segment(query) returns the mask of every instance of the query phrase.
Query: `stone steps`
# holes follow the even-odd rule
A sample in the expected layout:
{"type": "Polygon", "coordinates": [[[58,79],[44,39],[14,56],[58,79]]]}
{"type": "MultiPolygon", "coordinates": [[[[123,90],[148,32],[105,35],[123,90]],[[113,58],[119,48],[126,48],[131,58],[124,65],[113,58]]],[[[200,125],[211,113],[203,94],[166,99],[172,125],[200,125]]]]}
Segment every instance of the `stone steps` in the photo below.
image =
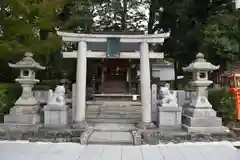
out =
{"type": "Polygon", "coordinates": [[[110,108],[103,108],[105,107],[98,109],[102,112],[103,112],[107,111],[105,112],[109,111],[112,112],[110,111],[121,112],[141,112],[141,109],[139,108],[112,108],[108,107],[110,108]]]}
{"type": "Polygon", "coordinates": [[[123,118],[117,119],[111,119],[101,118],[103,119],[97,118],[87,118],[87,122],[90,123],[128,123],[135,124],[140,122],[142,120],[138,118],[139,119],[121,119],[123,118]]]}
{"type": "Polygon", "coordinates": [[[91,108],[89,109],[88,107],[87,112],[117,112],[115,113],[122,112],[137,113],[141,113],[141,109],[135,108],[91,108]]]}
{"type": "Polygon", "coordinates": [[[94,127],[95,132],[96,131],[111,132],[129,132],[136,129],[136,126],[134,124],[122,123],[98,123],[100,124],[96,124],[94,127]]]}
{"type": "Polygon", "coordinates": [[[88,122],[95,123],[99,123],[97,122],[104,123],[108,123],[106,122],[113,123],[138,123],[141,119],[141,103],[137,102],[129,101],[97,101],[96,104],[100,104],[99,105],[95,105],[94,102],[88,103],[91,105],[88,105],[87,109],[87,113],[86,115],[88,122]]]}
{"type": "Polygon", "coordinates": [[[87,118],[91,118],[89,119],[93,118],[106,119],[140,119],[141,117],[141,115],[127,115],[123,114],[125,115],[115,114],[117,113],[113,114],[103,114],[103,113],[99,115],[87,115],[87,118]]]}
{"type": "Polygon", "coordinates": [[[130,115],[137,116],[137,115],[141,116],[141,112],[117,112],[117,113],[114,111],[101,112],[95,111],[97,112],[90,111],[92,112],[87,112],[87,115],[91,116],[102,115],[124,115],[122,116],[126,115],[130,115]]]}

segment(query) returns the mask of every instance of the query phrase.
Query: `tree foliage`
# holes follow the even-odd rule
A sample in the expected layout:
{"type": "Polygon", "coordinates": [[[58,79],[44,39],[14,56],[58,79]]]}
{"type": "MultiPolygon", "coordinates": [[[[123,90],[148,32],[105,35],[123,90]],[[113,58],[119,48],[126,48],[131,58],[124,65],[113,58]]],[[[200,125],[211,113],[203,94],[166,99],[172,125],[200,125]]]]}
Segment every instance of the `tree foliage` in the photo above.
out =
{"type": "Polygon", "coordinates": [[[93,13],[94,24],[93,25],[94,29],[98,31],[110,30],[117,31],[145,31],[146,29],[147,16],[146,11],[148,10],[148,6],[149,6],[146,0],[134,0],[130,1],[124,0],[121,1],[115,0],[113,1],[107,1],[100,4],[96,5],[93,13]]]}
{"type": "MultiPolygon", "coordinates": [[[[9,60],[17,57],[21,53],[28,51],[34,52],[39,60],[45,62],[45,66],[50,66],[54,73],[63,69],[60,67],[68,64],[61,61],[61,57],[53,53],[59,53],[62,43],[59,37],[55,33],[57,29],[73,32],[83,33],[89,33],[95,31],[146,31],[151,34],[171,31],[170,37],[158,49],[165,52],[166,57],[170,57],[179,64],[178,69],[186,65],[195,58],[196,52],[203,52],[209,60],[218,64],[224,60],[239,60],[239,50],[238,45],[240,41],[238,37],[240,32],[238,31],[236,15],[234,11],[234,3],[230,0],[134,0],[129,1],[125,0],[31,0],[0,0],[1,9],[0,13],[0,54],[2,65],[6,65],[9,60]]],[[[6,68],[6,66],[0,66],[2,68],[6,68]]]]}
{"type": "Polygon", "coordinates": [[[234,61],[239,60],[240,57],[239,52],[239,45],[240,41],[239,36],[239,29],[238,23],[237,14],[234,10],[233,6],[234,4],[233,3],[229,1],[224,1],[226,2],[221,5],[220,6],[221,10],[217,9],[215,13],[209,16],[207,21],[203,29],[202,30],[201,44],[200,46],[203,51],[207,55],[210,60],[214,61],[218,60],[219,61],[228,61],[226,60],[234,61]]]}
{"type": "Polygon", "coordinates": [[[2,4],[2,10],[4,17],[2,17],[2,26],[3,30],[2,39],[0,42],[0,56],[12,55],[29,51],[39,54],[43,54],[50,53],[56,51],[60,47],[61,43],[60,39],[56,36],[55,32],[55,28],[56,16],[61,10],[65,0],[50,0],[52,1],[44,0],[9,0],[2,4]]]}
{"type": "Polygon", "coordinates": [[[236,24],[237,21],[235,16],[231,14],[221,14],[209,18],[207,25],[204,27],[203,31],[202,48],[208,55],[208,57],[212,59],[216,56],[218,56],[227,60],[237,60],[239,59],[238,50],[239,50],[238,45],[239,41],[238,40],[238,36],[237,38],[238,32],[236,24]]]}

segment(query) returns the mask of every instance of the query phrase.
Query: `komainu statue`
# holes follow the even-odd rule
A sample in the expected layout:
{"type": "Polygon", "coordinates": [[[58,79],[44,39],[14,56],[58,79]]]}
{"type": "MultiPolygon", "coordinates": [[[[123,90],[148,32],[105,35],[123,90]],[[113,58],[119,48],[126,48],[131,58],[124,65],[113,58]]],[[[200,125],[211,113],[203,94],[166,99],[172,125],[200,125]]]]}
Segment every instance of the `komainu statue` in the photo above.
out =
{"type": "Polygon", "coordinates": [[[170,89],[170,85],[167,83],[162,87],[160,89],[160,93],[162,98],[161,101],[161,106],[177,106],[177,97],[176,93],[177,93],[176,91],[172,91],[171,93],[170,89]]]}
{"type": "Polygon", "coordinates": [[[58,85],[55,89],[54,94],[53,92],[50,88],[48,96],[48,103],[46,104],[51,105],[55,105],[64,106],[66,105],[65,96],[65,89],[63,85],[58,85]]]}

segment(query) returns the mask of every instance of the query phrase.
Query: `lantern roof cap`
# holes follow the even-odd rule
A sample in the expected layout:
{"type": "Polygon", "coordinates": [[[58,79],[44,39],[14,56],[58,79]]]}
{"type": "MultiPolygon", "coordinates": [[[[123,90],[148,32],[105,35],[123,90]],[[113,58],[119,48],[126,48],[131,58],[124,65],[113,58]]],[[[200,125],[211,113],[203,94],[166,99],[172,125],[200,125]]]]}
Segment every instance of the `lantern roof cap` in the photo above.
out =
{"type": "Polygon", "coordinates": [[[206,61],[206,59],[204,59],[204,54],[202,53],[198,53],[196,56],[196,60],[188,65],[187,67],[183,67],[183,69],[182,67],[183,71],[193,72],[194,71],[210,71],[219,69],[220,66],[219,65],[217,66],[214,65],[209,62],[206,61]]]}
{"type": "Polygon", "coordinates": [[[9,63],[9,65],[11,68],[28,69],[38,69],[43,70],[47,67],[42,66],[37,62],[33,59],[33,53],[29,52],[26,52],[25,55],[25,57],[16,63],[15,64],[9,63]]]}

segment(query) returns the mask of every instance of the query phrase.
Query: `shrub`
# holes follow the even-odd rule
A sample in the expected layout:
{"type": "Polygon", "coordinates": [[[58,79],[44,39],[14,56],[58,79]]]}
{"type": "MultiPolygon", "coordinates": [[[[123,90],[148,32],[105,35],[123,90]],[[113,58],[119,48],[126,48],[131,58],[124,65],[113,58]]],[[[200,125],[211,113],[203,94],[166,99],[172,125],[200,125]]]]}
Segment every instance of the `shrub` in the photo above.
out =
{"type": "Polygon", "coordinates": [[[15,102],[20,95],[21,93],[21,88],[19,84],[13,83],[3,83],[1,84],[0,85],[0,114],[7,114],[9,112],[10,108],[12,108],[15,102]]]}
{"type": "Polygon", "coordinates": [[[217,111],[218,116],[221,117],[222,117],[223,121],[225,124],[231,122],[235,121],[236,117],[236,110],[235,103],[234,99],[231,94],[227,89],[228,88],[220,88],[216,89],[209,89],[208,92],[208,99],[209,101],[212,105],[214,110],[217,111]]]}

